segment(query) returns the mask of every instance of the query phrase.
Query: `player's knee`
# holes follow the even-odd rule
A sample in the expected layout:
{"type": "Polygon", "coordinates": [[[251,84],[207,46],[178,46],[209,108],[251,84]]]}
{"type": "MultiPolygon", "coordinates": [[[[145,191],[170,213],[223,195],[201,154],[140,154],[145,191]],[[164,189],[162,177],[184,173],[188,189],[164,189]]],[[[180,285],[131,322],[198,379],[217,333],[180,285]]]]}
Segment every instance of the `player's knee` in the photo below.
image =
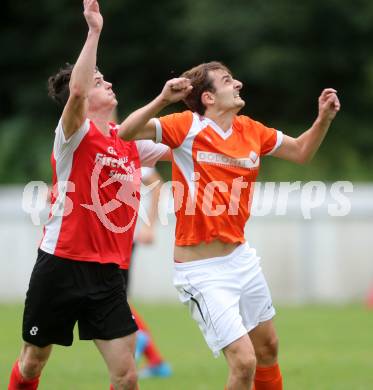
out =
{"type": "Polygon", "coordinates": [[[130,369],[130,370],[119,372],[116,375],[112,376],[112,383],[115,389],[118,390],[135,390],[137,385],[137,373],[135,369],[130,369]]]}
{"type": "Polygon", "coordinates": [[[125,377],[125,389],[128,390],[135,390],[137,386],[137,380],[138,380],[136,371],[130,371],[132,372],[128,372],[125,377]]]}
{"type": "Polygon", "coordinates": [[[250,380],[254,375],[256,367],[256,359],[254,355],[251,354],[246,356],[242,356],[236,360],[236,361],[233,368],[232,373],[234,376],[244,382],[246,382],[250,380]]]}
{"type": "Polygon", "coordinates": [[[277,360],[278,352],[278,348],[279,344],[277,336],[271,336],[266,339],[262,345],[257,348],[256,353],[257,358],[258,362],[258,366],[259,365],[265,364],[263,365],[274,364],[277,360]]]}
{"type": "Polygon", "coordinates": [[[41,372],[47,361],[50,353],[50,347],[44,348],[40,348],[33,346],[29,345],[25,345],[21,353],[20,360],[19,358],[20,363],[20,367],[22,376],[26,379],[31,379],[40,376],[41,372]]]}
{"type": "Polygon", "coordinates": [[[28,355],[23,358],[20,362],[21,373],[24,378],[27,379],[31,379],[40,376],[43,366],[44,366],[44,362],[37,357],[36,356],[28,355]]]}

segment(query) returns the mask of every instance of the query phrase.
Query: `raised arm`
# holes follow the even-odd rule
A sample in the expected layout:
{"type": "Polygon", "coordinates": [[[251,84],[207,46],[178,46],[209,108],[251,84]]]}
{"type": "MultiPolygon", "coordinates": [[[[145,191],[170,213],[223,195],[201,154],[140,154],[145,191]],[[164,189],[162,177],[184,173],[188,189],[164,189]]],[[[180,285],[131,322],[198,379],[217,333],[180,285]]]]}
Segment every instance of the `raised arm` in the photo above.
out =
{"type": "Polygon", "coordinates": [[[74,66],[71,76],[69,86],[70,94],[62,115],[62,122],[64,133],[66,139],[70,138],[81,126],[86,118],[88,105],[87,102],[88,93],[93,84],[93,78],[96,66],[97,49],[100,35],[103,24],[103,19],[100,11],[98,2],[95,0],[83,0],[84,10],[84,16],[88,25],[88,33],[87,38],[80,54],[74,66]]]}
{"type": "Polygon", "coordinates": [[[155,99],[145,106],[135,111],[131,114],[121,123],[118,135],[125,140],[130,140],[149,139],[155,141],[156,137],[156,130],[155,125],[150,119],[154,117],[164,108],[171,104],[179,101],[186,97],[190,92],[192,88],[190,84],[190,80],[185,78],[175,78],[167,81],[160,95],[158,95],[155,99]]]}
{"type": "Polygon", "coordinates": [[[319,148],[326,135],[331,123],[340,109],[340,103],[337,95],[337,91],[331,88],[323,90],[319,98],[319,111],[318,116],[311,128],[296,138],[284,135],[284,137],[281,145],[273,154],[273,156],[301,164],[307,163],[312,160],[313,157],[319,148]]]}

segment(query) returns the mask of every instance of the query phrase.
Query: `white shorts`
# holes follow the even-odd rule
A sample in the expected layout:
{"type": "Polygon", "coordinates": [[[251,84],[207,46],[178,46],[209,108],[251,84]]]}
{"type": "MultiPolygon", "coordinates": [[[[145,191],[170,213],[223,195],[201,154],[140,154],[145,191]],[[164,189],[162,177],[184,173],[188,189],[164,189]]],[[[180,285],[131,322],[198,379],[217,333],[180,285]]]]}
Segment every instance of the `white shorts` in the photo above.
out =
{"type": "Polygon", "coordinates": [[[222,349],[252,330],[260,323],[269,320],[275,315],[275,310],[272,304],[271,295],[260,266],[259,259],[256,254],[256,250],[245,243],[236,248],[231,254],[223,257],[218,257],[182,263],[175,263],[174,284],[178,291],[181,302],[189,306],[191,315],[197,322],[203,334],[208,345],[216,358],[222,349]]]}

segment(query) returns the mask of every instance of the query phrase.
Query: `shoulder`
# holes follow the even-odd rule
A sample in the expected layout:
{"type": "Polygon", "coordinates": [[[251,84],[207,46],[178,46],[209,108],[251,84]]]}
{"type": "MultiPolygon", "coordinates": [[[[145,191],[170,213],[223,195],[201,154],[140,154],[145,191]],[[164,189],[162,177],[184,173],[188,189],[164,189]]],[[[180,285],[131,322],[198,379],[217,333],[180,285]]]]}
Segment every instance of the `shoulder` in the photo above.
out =
{"type": "Polygon", "coordinates": [[[235,120],[238,125],[245,128],[249,128],[252,132],[260,133],[268,128],[265,124],[246,115],[239,115],[241,116],[236,116],[235,120]]]}
{"type": "Polygon", "coordinates": [[[61,117],[55,130],[55,135],[53,149],[54,156],[57,160],[61,157],[66,156],[74,152],[86,136],[90,131],[92,127],[92,123],[89,119],[85,119],[78,130],[72,134],[69,138],[66,138],[64,131],[62,118],[61,117]]]}
{"type": "Polygon", "coordinates": [[[234,120],[234,122],[242,126],[251,126],[255,125],[256,121],[254,120],[250,117],[246,115],[237,115],[234,120]]]}
{"type": "Polygon", "coordinates": [[[251,133],[249,134],[257,133],[259,130],[258,126],[258,122],[254,120],[250,117],[246,115],[238,115],[240,116],[236,116],[233,123],[233,127],[240,131],[243,131],[246,135],[249,131],[251,133]]]}
{"type": "Polygon", "coordinates": [[[193,119],[197,114],[196,114],[189,110],[186,110],[186,111],[174,113],[167,115],[164,116],[160,118],[161,122],[168,121],[170,121],[176,124],[188,124],[192,123],[193,119]]]}

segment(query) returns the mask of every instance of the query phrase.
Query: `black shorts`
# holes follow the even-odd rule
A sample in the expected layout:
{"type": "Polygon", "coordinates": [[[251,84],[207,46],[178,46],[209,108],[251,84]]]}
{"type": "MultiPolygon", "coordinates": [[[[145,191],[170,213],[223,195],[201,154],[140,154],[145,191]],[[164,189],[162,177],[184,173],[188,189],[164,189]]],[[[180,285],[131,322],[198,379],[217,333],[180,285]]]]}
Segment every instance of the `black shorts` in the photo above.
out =
{"type": "Polygon", "coordinates": [[[39,249],[36,263],[32,272],[28,291],[26,297],[23,320],[23,340],[32,344],[41,347],[53,344],[68,346],[72,344],[74,325],[78,322],[80,340],[102,339],[109,340],[125,336],[135,332],[137,328],[132,316],[127,300],[126,292],[123,288],[123,279],[119,268],[114,264],[104,264],[66,259],[49,254],[39,249]]]}
{"type": "Polygon", "coordinates": [[[121,269],[121,272],[123,280],[123,287],[127,295],[128,292],[129,276],[129,269],[121,269]]]}
{"type": "MultiPolygon", "coordinates": [[[[131,264],[130,262],[130,267],[127,269],[121,269],[123,278],[124,280],[124,287],[127,294],[128,296],[131,279],[131,264]]],[[[134,257],[135,249],[136,247],[137,249],[137,245],[135,241],[134,243],[133,241],[131,259],[130,261],[131,263],[134,257]]]]}

